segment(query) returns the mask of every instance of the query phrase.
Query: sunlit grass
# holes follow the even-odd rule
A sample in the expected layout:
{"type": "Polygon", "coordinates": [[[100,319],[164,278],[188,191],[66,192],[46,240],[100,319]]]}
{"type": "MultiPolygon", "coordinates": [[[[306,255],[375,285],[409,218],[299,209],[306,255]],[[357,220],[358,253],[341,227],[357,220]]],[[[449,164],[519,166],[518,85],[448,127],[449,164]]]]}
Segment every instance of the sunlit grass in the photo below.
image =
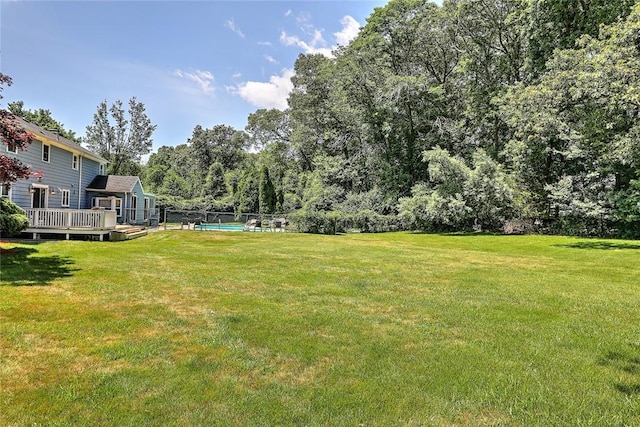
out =
{"type": "Polygon", "coordinates": [[[640,243],[536,236],[420,235],[401,233],[374,235],[318,236],[275,233],[225,233],[188,231],[164,231],[128,242],[48,242],[37,244],[2,244],[14,252],[0,259],[0,425],[463,425],[640,425],[640,249],[640,243]]]}

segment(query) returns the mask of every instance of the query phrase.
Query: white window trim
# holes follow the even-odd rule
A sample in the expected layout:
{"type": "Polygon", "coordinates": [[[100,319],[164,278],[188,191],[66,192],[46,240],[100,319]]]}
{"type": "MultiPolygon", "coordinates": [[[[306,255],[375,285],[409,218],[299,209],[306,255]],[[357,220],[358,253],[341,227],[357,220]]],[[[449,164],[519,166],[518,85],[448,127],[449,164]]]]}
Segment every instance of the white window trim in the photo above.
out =
{"type": "Polygon", "coordinates": [[[135,195],[131,195],[130,200],[130,213],[129,217],[131,221],[137,221],[137,211],[138,207],[137,205],[138,197],[135,195]]]}
{"type": "Polygon", "coordinates": [[[61,207],[69,207],[70,205],[70,190],[66,189],[62,189],[61,192],[61,207]],[[65,201],[65,197],[66,199],[66,204],[65,201]]]}
{"type": "Polygon", "coordinates": [[[75,154],[72,153],[72,169],[77,171],[78,169],[79,171],[79,155],[75,154]]]}
{"type": "MultiPolygon", "coordinates": [[[[49,186],[47,185],[35,184],[31,184],[31,187],[39,189],[44,191],[45,198],[44,199],[44,207],[40,207],[40,209],[47,209],[49,204],[49,196],[50,192],[49,190],[49,186]]],[[[31,194],[30,201],[30,206],[33,210],[34,207],[33,204],[34,196],[35,195],[31,194]]]]}
{"type": "Polygon", "coordinates": [[[18,145],[16,144],[7,143],[6,146],[6,151],[10,153],[17,154],[18,152],[18,145]],[[12,150],[11,151],[11,147],[12,145],[14,149],[12,150]]]}
{"type": "Polygon", "coordinates": [[[48,163],[50,163],[51,157],[51,146],[48,144],[42,143],[42,154],[41,158],[43,162],[48,163]],[[47,147],[46,151],[47,153],[47,158],[45,161],[45,147],[47,147]]]}
{"type": "Polygon", "coordinates": [[[0,197],[7,198],[10,200],[12,200],[12,188],[10,187],[7,189],[6,190],[7,185],[5,184],[0,184],[0,197]],[[6,194],[3,193],[3,191],[6,191],[6,194]]]}
{"type": "Polygon", "coordinates": [[[150,198],[146,197],[144,197],[144,203],[143,216],[143,220],[146,221],[149,219],[150,213],[150,198]]]}
{"type": "Polygon", "coordinates": [[[106,200],[110,202],[110,210],[115,210],[117,213],[117,217],[120,218],[122,217],[122,198],[110,197],[93,197],[93,207],[101,207],[99,201],[106,200]],[[119,203],[119,208],[118,206],[119,203]]]}

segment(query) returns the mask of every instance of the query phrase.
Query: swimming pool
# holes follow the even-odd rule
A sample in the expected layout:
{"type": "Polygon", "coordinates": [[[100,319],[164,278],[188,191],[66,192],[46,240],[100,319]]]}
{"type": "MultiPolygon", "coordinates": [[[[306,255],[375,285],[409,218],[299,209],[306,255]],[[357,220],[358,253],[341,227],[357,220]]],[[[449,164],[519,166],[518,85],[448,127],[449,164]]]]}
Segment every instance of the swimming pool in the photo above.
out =
{"type": "Polygon", "coordinates": [[[244,225],[240,224],[235,224],[213,223],[206,223],[199,225],[194,225],[194,230],[207,230],[230,231],[244,231],[245,229],[244,225]]]}

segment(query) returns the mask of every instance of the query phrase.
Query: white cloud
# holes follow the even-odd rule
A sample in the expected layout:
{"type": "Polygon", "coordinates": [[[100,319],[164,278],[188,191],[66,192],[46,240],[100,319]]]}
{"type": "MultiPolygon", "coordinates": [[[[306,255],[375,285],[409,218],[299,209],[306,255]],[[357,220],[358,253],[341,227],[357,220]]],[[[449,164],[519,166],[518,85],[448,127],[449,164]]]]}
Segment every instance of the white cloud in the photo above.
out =
{"type": "Polygon", "coordinates": [[[260,82],[250,81],[242,83],[234,87],[227,87],[227,90],[238,95],[243,99],[251,104],[260,108],[275,108],[281,110],[288,108],[287,99],[290,92],[293,88],[293,84],[290,79],[294,76],[294,71],[290,69],[283,69],[281,75],[277,76],[271,76],[268,82],[260,82]]]}
{"type": "Polygon", "coordinates": [[[265,55],[264,58],[269,62],[273,64],[277,64],[279,62],[276,59],[269,55],[265,55]]]}
{"type": "Polygon", "coordinates": [[[287,17],[291,16],[293,13],[294,12],[290,9],[288,9],[284,16],[287,17]]]}
{"type": "Polygon", "coordinates": [[[341,23],[343,27],[341,31],[332,34],[336,37],[337,44],[343,46],[347,46],[352,40],[356,38],[360,30],[360,24],[352,17],[347,15],[342,18],[341,23]]]}
{"type": "Polygon", "coordinates": [[[215,79],[212,73],[208,71],[196,70],[192,72],[186,72],[178,69],[174,71],[173,75],[180,78],[185,79],[196,84],[199,89],[206,94],[212,94],[215,89],[213,85],[215,79]]]}
{"type": "Polygon", "coordinates": [[[237,72],[233,74],[232,73],[232,77],[238,79],[236,78],[240,78],[242,75],[242,73],[241,72],[237,72]]]}
{"type": "Polygon", "coordinates": [[[225,26],[231,30],[235,33],[242,38],[246,38],[245,37],[244,33],[240,30],[240,28],[236,26],[234,19],[231,19],[226,22],[225,26]]]}
{"type": "Polygon", "coordinates": [[[331,48],[323,36],[322,30],[318,30],[308,23],[308,17],[298,17],[298,23],[302,25],[301,29],[309,36],[305,39],[295,35],[291,35],[284,31],[281,32],[280,39],[281,44],[288,46],[295,46],[301,49],[306,54],[314,54],[319,53],[330,58],[334,56],[332,51],[336,49],[339,45],[344,46],[348,45],[352,40],[356,38],[360,30],[360,24],[353,17],[345,15],[340,22],[343,28],[339,31],[332,34],[335,38],[335,43],[331,48]]]}
{"type": "Polygon", "coordinates": [[[323,38],[320,30],[314,30],[312,39],[308,42],[307,42],[296,36],[290,36],[284,31],[281,32],[280,38],[280,42],[286,46],[296,46],[302,49],[305,54],[314,54],[319,53],[329,57],[333,57],[331,49],[326,47],[326,43],[323,38]]]}

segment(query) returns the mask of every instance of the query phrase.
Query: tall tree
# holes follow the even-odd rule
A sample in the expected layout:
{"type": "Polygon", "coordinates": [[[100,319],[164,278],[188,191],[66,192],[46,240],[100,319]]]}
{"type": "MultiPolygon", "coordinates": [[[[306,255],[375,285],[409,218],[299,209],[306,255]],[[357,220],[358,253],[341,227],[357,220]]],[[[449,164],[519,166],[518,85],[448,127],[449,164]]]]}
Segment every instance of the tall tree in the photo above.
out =
{"type": "Polygon", "coordinates": [[[285,146],[289,146],[291,139],[291,131],[289,111],[282,111],[275,109],[260,109],[248,116],[248,123],[245,129],[249,136],[249,140],[253,147],[257,149],[262,149],[272,144],[279,144],[285,146]]]}
{"type": "Polygon", "coordinates": [[[202,195],[217,198],[225,194],[225,189],[224,168],[220,162],[214,162],[209,168],[208,172],[206,176],[205,183],[202,189],[202,195]]]}
{"type": "Polygon", "coordinates": [[[571,49],[576,47],[576,43],[584,34],[597,38],[601,25],[608,25],[624,19],[628,16],[637,0],[529,0],[528,15],[529,27],[528,66],[529,78],[536,78],[546,70],[546,64],[553,54],[555,49],[571,49]]]}
{"type": "Polygon", "coordinates": [[[210,129],[197,125],[194,129],[191,138],[186,142],[190,145],[197,172],[204,177],[212,164],[218,162],[222,164],[224,170],[231,170],[235,168],[242,162],[245,151],[248,145],[248,137],[244,132],[235,130],[234,128],[226,125],[217,125],[210,129]]]}
{"type": "MultiPolygon", "coordinates": [[[[9,112],[0,108],[0,139],[3,144],[15,150],[26,150],[33,140],[32,135],[16,125],[14,116],[9,112]]],[[[24,179],[30,177],[30,167],[13,157],[0,153],[0,184],[8,185],[20,179],[24,179]]],[[[0,72],[0,100],[3,98],[2,93],[5,85],[10,86],[12,83],[12,78],[0,72]]]]}
{"type": "Polygon", "coordinates": [[[259,183],[259,212],[261,213],[270,214],[275,212],[277,201],[276,192],[269,175],[269,170],[267,166],[263,165],[260,170],[259,183]]]}
{"type": "Polygon", "coordinates": [[[132,168],[131,163],[139,163],[142,156],[151,152],[153,142],[152,135],[156,128],[146,114],[144,105],[133,97],[129,100],[128,119],[126,118],[122,103],[119,99],[108,108],[106,100],[99,104],[91,125],[87,126],[85,140],[88,147],[109,161],[108,174],[126,174],[131,172],[132,168]]]}
{"type": "Polygon", "coordinates": [[[637,228],[640,205],[632,206],[625,202],[628,197],[637,200],[637,183],[640,178],[640,106],[638,89],[640,85],[640,5],[637,5],[625,21],[602,29],[599,40],[586,36],[580,39],[576,49],[556,50],[547,64],[548,71],[535,84],[514,86],[502,99],[502,114],[514,131],[515,138],[508,144],[505,154],[509,163],[520,179],[520,184],[530,192],[534,206],[539,215],[555,217],[573,227],[595,233],[601,233],[605,225],[614,223],[615,228],[637,228]],[[623,203],[623,214],[615,203],[623,203]]]}

